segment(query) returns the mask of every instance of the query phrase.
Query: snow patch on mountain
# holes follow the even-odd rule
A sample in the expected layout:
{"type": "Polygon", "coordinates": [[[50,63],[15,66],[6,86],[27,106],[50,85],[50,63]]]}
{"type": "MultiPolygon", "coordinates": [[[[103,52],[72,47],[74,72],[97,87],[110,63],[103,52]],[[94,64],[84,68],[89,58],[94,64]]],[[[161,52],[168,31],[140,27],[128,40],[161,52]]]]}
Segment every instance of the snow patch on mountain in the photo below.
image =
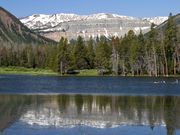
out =
{"type": "Polygon", "coordinates": [[[53,27],[57,25],[62,22],[66,22],[74,20],[81,20],[82,17],[75,14],[66,14],[62,13],[60,14],[47,15],[43,14],[35,14],[31,16],[26,17],[20,20],[23,23],[28,27],[31,29],[39,29],[47,27],[53,27]]]}
{"type": "Polygon", "coordinates": [[[168,19],[168,17],[152,17],[148,18],[143,18],[141,19],[146,20],[157,25],[159,25],[168,19]]]}

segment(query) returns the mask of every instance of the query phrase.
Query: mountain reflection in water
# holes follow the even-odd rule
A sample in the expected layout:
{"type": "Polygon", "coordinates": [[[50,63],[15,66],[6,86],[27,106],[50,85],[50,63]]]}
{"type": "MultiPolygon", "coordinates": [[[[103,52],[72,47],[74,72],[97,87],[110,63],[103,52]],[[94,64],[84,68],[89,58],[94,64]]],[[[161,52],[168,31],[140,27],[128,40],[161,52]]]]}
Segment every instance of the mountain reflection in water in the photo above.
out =
{"type": "Polygon", "coordinates": [[[168,96],[111,96],[89,95],[0,95],[0,129],[2,133],[13,125],[18,122],[23,123],[30,126],[34,125],[44,127],[69,128],[80,126],[86,126],[94,128],[110,128],[124,126],[122,125],[135,126],[139,125],[142,126],[148,126],[152,129],[157,126],[165,126],[167,130],[167,135],[175,135],[176,129],[180,129],[180,97],[168,96]]]}

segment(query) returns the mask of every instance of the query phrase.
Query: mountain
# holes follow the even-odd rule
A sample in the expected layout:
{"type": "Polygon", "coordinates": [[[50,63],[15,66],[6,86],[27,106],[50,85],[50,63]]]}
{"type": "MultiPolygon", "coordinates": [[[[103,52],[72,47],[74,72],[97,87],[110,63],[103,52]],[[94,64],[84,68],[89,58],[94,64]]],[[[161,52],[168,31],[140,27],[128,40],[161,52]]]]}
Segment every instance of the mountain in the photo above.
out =
{"type": "Polygon", "coordinates": [[[126,33],[131,29],[135,31],[135,33],[139,33],[141,28],[145,33],[149,30],[151,23],[154,23],[158,25],[167,20],[167,17],[142,18],[133,17],[114,14],[100,13],[99,14],[87,15],[65,14],[62,13],[60,14],[47,15],[43,14],[35,14],[31,16],[20,18],[20,21],[26,25],[27,27],[40,34],[44,36],[52,39],[57,41],[59,40],[61,36],[67,37],[69,39],[73,39],[80,35],[81,36],[85,38],[94,37],[98,36],[103,35],[107,37],[112,36],[122,36],[126,33]]]}
{"type": "Polygon", "coordinates": [[[151,23],[155,23],[153,24],[159,25],[168,19],[168,17],[151,17],[147,18],[142,18],[142,19],[150,22],[151,23]]]}
{"type": "Polygon", "coordinates": [[[1,7],[0,8],[0,42],[17,43],[26,43],[41,44],[45,44],[52,43],[55,42],[51,40],[41,36],[33,32],[27,27],[23,24],[13,15],[1,7]]]}
{"type": "MultiPolygon", "coordinates": [[[[178,15],[173,16],[173,19],[176,27],[177,37],[177,38],[180,43],[180,14],[176,14],[178,15]]],[[[163,37],[164,33],[167,23],[167,21],[166,21],[161,24],[157,26],[157,28],[160,32],[163,37]]]]}
{"type": "MultiPolygon", "coordinates": [[[[178,15],[174,15],[173,18],[175,24],[175,28],[177,33],[176,34],[177,38],[177,42],[180,43],[180,14],[176,14],[178,15]]],[[[158,30],[159,36],[158,38],[163,40],[165,34],[165,30],[167,25],[168,20],[165,21],[159,25],[158,24],[155,28],[158,30]]],[[[149,37],[147,36],[151,33],[149,32],[148,32],[144,34],[146,38],[147,37],[149,37]]]]}

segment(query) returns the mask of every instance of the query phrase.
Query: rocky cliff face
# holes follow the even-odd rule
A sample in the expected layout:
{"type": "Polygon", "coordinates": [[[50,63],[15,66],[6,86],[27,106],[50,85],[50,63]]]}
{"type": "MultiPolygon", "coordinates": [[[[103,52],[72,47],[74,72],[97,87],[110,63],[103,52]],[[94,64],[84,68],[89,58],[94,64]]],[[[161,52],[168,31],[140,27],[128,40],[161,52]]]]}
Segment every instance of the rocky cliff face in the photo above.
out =
{"type": "Polygon", "coordinates": [[[166,17],[144,18],[139,18],[112,14],[98,13],[100,14],[89,15],[87,16],[83,15],[83,16],[72,14],[60,14],[48,15],[40,14],[29,16],[30,17],[21,18],[21,22],[23,23],[28,27],[38,33],[39,33],[44,36],[52,39],[57,41],[59,40],[61,36],[67,37],[69,39],[73,39],[78,38],[76,37],[80,35],[86,39],[90,37],[95,37],[103,35],[107,37],[116,36],[122,36],[130,30],[134,30],[137,35],[141,30],[146,33],[149,29],[152,22],[158,25],[163,22],[168,18],[166,17]]]}

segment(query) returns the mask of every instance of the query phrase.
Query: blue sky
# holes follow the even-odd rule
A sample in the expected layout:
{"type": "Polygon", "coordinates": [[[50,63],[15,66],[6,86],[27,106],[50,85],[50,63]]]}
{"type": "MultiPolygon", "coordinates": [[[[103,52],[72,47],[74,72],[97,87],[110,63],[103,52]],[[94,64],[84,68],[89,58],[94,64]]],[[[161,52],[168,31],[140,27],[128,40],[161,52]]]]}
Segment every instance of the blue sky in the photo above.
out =
{"type": "Polygon", "coordinates": [[[114,13],[124,15],[126,15],[139,17],[166,16],[171,12],[174,14],[180,13],[180,0],[0,0],[0,6],[1,6],[9,11],[15,15],[15,16],[20,17],[26,16],[38,13],[50,14],[57,13],[74,13],[84,15],[95,13],[103,13],[101,12],[110,13],[114,13]]]}

